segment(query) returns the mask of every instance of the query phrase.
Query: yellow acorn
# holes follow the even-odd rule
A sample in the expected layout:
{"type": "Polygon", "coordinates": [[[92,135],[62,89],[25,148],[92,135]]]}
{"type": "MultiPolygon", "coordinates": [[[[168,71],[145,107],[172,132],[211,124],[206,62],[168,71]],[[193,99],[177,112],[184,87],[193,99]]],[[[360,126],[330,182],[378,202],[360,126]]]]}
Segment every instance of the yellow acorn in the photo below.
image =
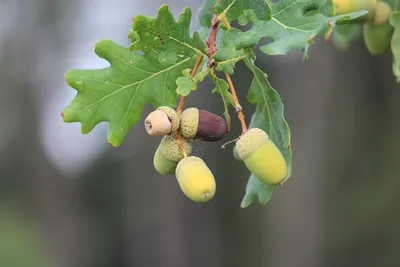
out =
{"type": "Polygon", "coordinates": [[[212,113],[204,110],[200,110],[196,108],[188,108],[183,111],[180,117],[180,131],[181,135],[189,139],[199,139],[205,141],[219,141],[226,135],[227,131],[227,125],[224,119],[219,116],[212,113]]]}
{"type": "Polygon", "coordinates": [[[171,134],[176,132],[179,127],[179,120],[178,115],[175,110],[167,106],[163,106],[152,112],[148,116],[145,120],[145,128],[150,136],[163,136],[171,134]]]}
{"type": "Polygon", "coordinates": [[[236,150],[239,156],[244,162],[247,167],[258,179],[267,184],[275,185],[284,181],[287,175],[287,166],[284,157],[274,143],[270,140],[268,135],[263,130],[256,128],[252,128],[239,138],[236,144],[236,150]]]}
{"type": "Polygon", "coordinates": [[[363,24],[363,36],[364,42],[369,52],[373,55],[382,55],[389,51],[393,34],[394,33],[394,29],[388,21],[386,24],[379,26],[375,26],[368,24],[363,24]]]}
{"type": "MultiPolygon", "coordinates": [[[[160,144],[155,153],[153,161],[154,166],[157,171],[161,174],[166,175],[170,175],[174,174],[179,161],[181,161],[184,157],[181,149],[178,144],[175,135],[170,135],[168,136],[164,136],[160,144]]],[[[186,154],[189,155],[192,153],[192,146],[190,141],[184,138],[179,138],[185,149],[186,154]]]]}
{"type": "Polygon", "coordinates": [[[216,188],[216,183],[214,177],[212,173],[205,163],[201,158],[195,156],[191,156],[181,160],[178,165],[176,169],[176,177],[180,187],[184,194],[190,199],[196,202],[206,202],[212,199],[215,194],[216,188]]]}
{"type": "Polygon", "coordinates": [[[333,0],[333,1],[335,8],[335,14],[337,15],[355,12],[357,11],[366,10],[370,12],[372,12],[374,8],[375,2],[376,4],[377,0],[333,0]]]}
{"type": "Polygon", "coordinates": [[[388,3],[384,2],[377,2],[374,6],[373,12],[372,13],[367,22],[367,23],[372,25],[375,26],[380,26],[385,24],[388,23],[390,17],[392,13],[392,9],[388,3]]]}

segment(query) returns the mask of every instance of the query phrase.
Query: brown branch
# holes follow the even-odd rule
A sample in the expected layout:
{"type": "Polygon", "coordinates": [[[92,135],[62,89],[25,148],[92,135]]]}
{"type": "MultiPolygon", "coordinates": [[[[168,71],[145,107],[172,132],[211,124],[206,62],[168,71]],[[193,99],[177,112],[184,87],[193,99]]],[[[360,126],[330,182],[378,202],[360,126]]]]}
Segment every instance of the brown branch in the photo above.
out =
{"type": "Polygon", "coordinates": [[[245,120],[245,115],[244,117],[243,111],[238,98],[234,87],[230,76],[228,73],[224,73],[226,77],[235,102],[236,107],[236,111],[238,115],[238,117],[241,123],[242,130],[242,134],[246,133],[248,130],[245,120]]]}
{"type": "MultiPolygon", "coordinates": [[[[214,64],[214,60],[212,59],[213,55],[217,52],[216,45],[216,41],[217,31],[219,23],[218,15],[214,14],[213,18],[211,22],[211,26],[209,34],[206,40],[206,44],[208,47],[208,59],[209,57],[208,67],[212,67],[214,64]]],[[[191,73],[191,77],[194,78],[203,60],[204,56],[203,53],[198,59],[191,73]]],[[[179,104],[176,110],[178,114],[180,114],[183,108],[185,101],[187,97],[186,96],[182,96],[180,100],[179,104]]],[[[220,1],[218,0],[215,2],[217,3],[220,1]]]]}
{"type": "Polygon", "coordinates": [[[208,38],[207,37],[206,44],[207,44],[209,49],[208,58],[209,58],[208,67],[212,67],[214,64],[215,63],[213,59],[212,58],[213,56],[216,52],[217,51],[216,46],[216,39],[217,31],[219,23],[218,15],[215,15],[215,13],[211,22],[211,27],[208,38]]]}

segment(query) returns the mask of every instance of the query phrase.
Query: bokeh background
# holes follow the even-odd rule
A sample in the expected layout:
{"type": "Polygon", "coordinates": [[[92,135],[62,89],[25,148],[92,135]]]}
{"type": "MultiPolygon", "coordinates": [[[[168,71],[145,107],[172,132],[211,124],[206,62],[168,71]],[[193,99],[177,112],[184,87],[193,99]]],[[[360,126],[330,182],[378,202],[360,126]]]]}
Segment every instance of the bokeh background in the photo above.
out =
{"type": "MultiPolygon", "coordinates": [[[[303,62],[299,51],[283,57],[268,57],[258,52],[258,64],[268,73],[272,85],[277,88],[285,103],[285,115],[292,129],[293,173],[291,180],[277,190],[266,207],[256,203],[246,209],[239,208],[249,174],[243,165],[234,160],[230,148],[224,151],[218,147],[222,144],[200,145],[195,150],[207,162],[217,179],[217,194],[211,203],[197,204],[189,201],[181,192],[174,177],[163,177],[157,174],[152,165],[152,156],[160,140],[148,137],[143,127],[143,120],[133,127],[121,147],[112,149],[106,141],[107,124],[101,124],[89,135],[81,135],[79,124],[64,124],[59,113],[73,98],[75,91],[66,85],[62,75],[71,68],[99,68],[107,66],[107,62],[96,57],[93,50],[95,42],[105,38],[128,46],[127,34],[133,15],[140,14],[155,16],[159,6],[166,2],[176,15],[187,5],[197,12],[202,0],[113,0],[0,0],[0,267],[189,267],[378,267],[399,267],[400,219],[398,204],[400,200],[400,143],[398,138],[400,134],[400,88],[392,74],[390,53],[382,57],[370,57],[360,39],[346,52],[338,51],[333,45],[319,42],[310,49],[310,61],[303,62]]],[[[222,114],[221,100],[218,95],[210,95],[211,84],[207,81],[187,100],[187,106],[195,106],[222,114]]],[[[239,63],[234,80],[241,99],[245,99],[252,75],[239,63]]],[[[240,130],[236,119],[228,139],[236,137],[240,130]]],[[[243,104],[248,119],[254,106],[243,104]]],[[[194,16],[192,28],[196,30],[199,26],[194,16]]],[[[144,116],[152,110],[147,105],[144,116]]]]}

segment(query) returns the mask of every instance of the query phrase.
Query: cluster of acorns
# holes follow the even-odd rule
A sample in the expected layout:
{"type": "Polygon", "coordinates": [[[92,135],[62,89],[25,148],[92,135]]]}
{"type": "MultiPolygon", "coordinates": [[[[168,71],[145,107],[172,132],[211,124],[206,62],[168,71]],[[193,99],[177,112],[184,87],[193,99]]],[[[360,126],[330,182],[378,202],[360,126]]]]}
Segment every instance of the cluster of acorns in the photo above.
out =
{"type": "Polygon", "coordinates": [[[344,14],[364,10],[368,10],[368,15],[364,24],[363,25],[363,36],[364,42],[369,52],[374,55],[381,55],[387,52],[390,48],[392,38],[394,30],[393,26],[390,24],[389,19],[393,11],[389,4],[380,0],[333,0],[336,15],[344,14]]]}
{"type": "MultiPolygon", "coordinates": [[[[192,146],[191,141],[196,139],[203,141],[213,142],[221,140],[228,132],[225,120],[219,116],[207,111],[191,108],[186,109],[180,114],[170,107],[163,106],[149,114],[145,121],[145,128],[149,135],[154,136],[163,136],[162,140],[155,153],[153,163],[155,168],[160,174],[167,175],[175,174],[179,185],[184,194],[190,199],[196,202],[205,202],[211,200],[215,194],[216,188],[216,182],[213,174],[202,159],[196,156],[192,156],[192,146]]],[[[240,137],[236,143],[236,149],[238,156],[242,159],[249,170],[264,183],[273,184],[279,184],[285,179],[287,172],[287,168],[285,160],[279,150],[264,131],[257,128],[252,128],[240,137]]]]}

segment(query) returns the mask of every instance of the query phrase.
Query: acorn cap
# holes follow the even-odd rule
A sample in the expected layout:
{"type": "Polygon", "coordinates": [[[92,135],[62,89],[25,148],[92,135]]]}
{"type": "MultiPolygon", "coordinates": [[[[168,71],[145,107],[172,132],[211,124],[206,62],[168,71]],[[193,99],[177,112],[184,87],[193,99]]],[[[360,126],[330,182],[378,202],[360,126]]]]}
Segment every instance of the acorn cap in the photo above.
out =
{"type": "Polygon", "coordinates": [[[382,25],[388,22],[389,19],[391,14],[392,14],[392,9],[388,3],[384,2],[377,2],[375,4],[373,12],[371,12],[371,16],[369,17],[368,21],[371,25],[378,26],[382,25]]]}
{"type": "Polygon", "coordinates": [[[175,133],[179,127],[180,121],[177,112],[172,108],[167,106],[164,106],[160,107],[156,110],[161,110],[165,112],[167,115],[170,121],[172,126],[171,131],[173,133],[175,133]]]}
{"type": "Polygon", "coordinates": [[[269,140],[269,137],[267,133],[260,129],[256,128],[251,128],[253,129],[250,129],[242,136],[240,138],[236,143],[236,151],[240,158],[244,160],[244,159],[269,140]]]}
{"type": "MultiPolygon", "coordinates": [[[[160,144],[160,151],[163,156],[167,159],[173,162],[177,162],[181,161],[184,157],[184,156],[180,147],[179,146],[175,135],[166,135],[168,136],[164,136],[160,144]]],[[[190,141],[184,138],[179,138],[182,143],[184,147],[186,154],[189,155],[192,153],[192,145],[190,141]]]]}
{"type": "Polygon", "coordinates": [[[199,139],[203,141],[208,141],[212,142],[221,140],[225,136],[228,131],[226,122],[223,118],[213,113],[204,110],[200,110],[196,108],[188,108],[182,112],[180,120],[180,131],[183,136],[189,139],[199,139]]]}
{"type": "Polygon", "coordinates": [[[190,139],[194,139],[196,136],[197,131],[198,127],[199,117],[199,110],[196,108],[186,108],[182,113],[180,117],[180,134],[186,138],[190,139]]]}
{"type": "Polygon", "coordinates": [[[148,116],[145,120],[145,128],[150,136],[163,136],[171,134],[176,132],[179,127],[179,121],[178,116],[175,110],[167,106],[163,106],[152,112],[148,116]]]}

